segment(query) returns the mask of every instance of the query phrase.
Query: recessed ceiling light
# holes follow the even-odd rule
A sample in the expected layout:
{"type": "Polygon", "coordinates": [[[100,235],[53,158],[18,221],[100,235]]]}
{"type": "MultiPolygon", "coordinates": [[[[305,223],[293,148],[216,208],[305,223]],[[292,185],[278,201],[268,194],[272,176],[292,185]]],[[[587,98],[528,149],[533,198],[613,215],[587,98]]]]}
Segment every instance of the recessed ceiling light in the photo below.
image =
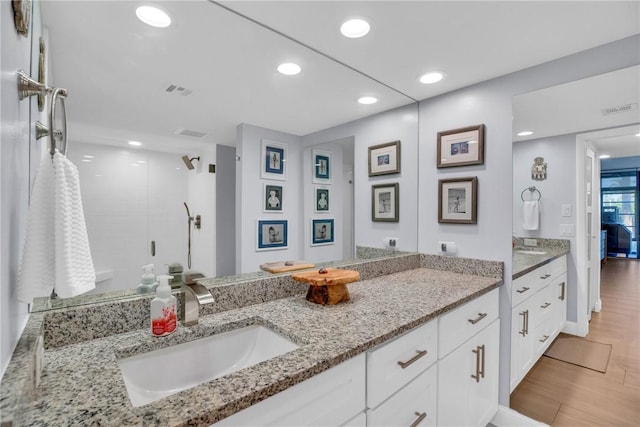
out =
{"type": "Polygon", "coordinates": [[[370,96],[363,96],[358,99],[358,101],[360,104],[369,105],[378,102],[378,100],[376,97],[370,96]]]}
{"type": "Polygon", "coordinates": [[[83,158],[88,159],[92,159],[95,157],[92,155],[83,155],[83,158]]]}
{"type": "Polygon", "coordinates": [[[141,6],[136,9],[136,16],[143,22],[151,26],[160,28],[164,28],[168,27],[171,23],[171,19],[167,13],[156,7],[150,6],[141,6]]]}
{"type": "Polygon", "coordinates": [[[298,64],[292,63],[284,63],[279,65],[277,69],[281,74],[288,75],[295,75],[301,72],[301,68],[298,64]]]}
{"type": "Polygon", "coordinates": [[[607,154],[602,154],[604,155],[600,155],[599,158],[602,159],[610,158],[611,156],[607,154]]]}
{"type": "Polygon", "coordinates": [[[132,146],[141,146],[142,144],[141,142],[137,141],[129,141],[128,144],[132,146]]]}
{"type": "Polygon", "coordinates": [[[343,23],[340,28],[341,33],[346,37],[351,38],[359,38],[365,36],[370,30],[370,24],[366,21],[362,19],[352,19],[343,23]]]}
{"type": "Polygon", "coordinates": [[[445,77],[444,73],[436,71],[432,72],[429,72],[424,74],[419,77],[419,81],[424,84],[432,84],[440,81],[445,77]]]}
{"type": "Polygon", "coordinates": [[[517,132],[517,136],[529,136],[533,134],[533,132],[531,131],[523,131],[518,133],[517,132]]]}

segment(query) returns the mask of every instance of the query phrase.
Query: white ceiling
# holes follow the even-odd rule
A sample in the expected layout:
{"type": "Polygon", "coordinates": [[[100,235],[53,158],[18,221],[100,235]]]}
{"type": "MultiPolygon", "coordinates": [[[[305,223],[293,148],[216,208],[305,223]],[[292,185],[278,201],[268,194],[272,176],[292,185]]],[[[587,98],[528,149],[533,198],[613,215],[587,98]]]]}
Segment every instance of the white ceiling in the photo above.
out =
{"type": "Polygon", "coordinates": [[[364,1],[350,2],[316,1],[254,2],[250,1],[224,2],[220,5],[195,1],[157,1],[175,20],[167,30],[148,27],[134,17],[138,1],[41,1],[43,20],[49,34],[51,84],[69,89],[70,136],[108,143],[120,143],[134,138],[157,147],[179,144],[185,150],[204,142],[234,145],[236,125],[243,122],[303,135],[433,96],[640,33],[640,1],[617,2],[460,1],[364,1]],[[372,33],[361,39],[346,39],[337,32],[341,22],[356,15],[372,21],[372,33]],[[446,79],[437,85],[423,86],[415,80],[421,73],[435,69],[445,71],[446,79]],[[291,60],[303,66],[301,75],[285,77],[275,71],[277,64],[291,60]],[[172,83],[193,91],[189,96],[170,94],[163,90],[172,83]],[[381,102],[363,107],[354,101],[363,94],[378,96],[381,102]],[[177,128],[207,133],[203,139],[176,135],[177,128]]]}

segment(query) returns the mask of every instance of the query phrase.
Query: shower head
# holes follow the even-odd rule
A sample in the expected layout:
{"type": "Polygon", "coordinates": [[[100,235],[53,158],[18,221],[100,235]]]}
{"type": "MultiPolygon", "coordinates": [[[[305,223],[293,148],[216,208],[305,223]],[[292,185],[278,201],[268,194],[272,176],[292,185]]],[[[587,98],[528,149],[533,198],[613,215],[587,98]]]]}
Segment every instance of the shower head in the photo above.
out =
{"type": "Polygon", "coordinates": [[[189,156],[187,155],[183,155],[182,158],[183,161],[186,166],[189,170],[193,170],[195,167],[193,163],[193,159],[194,160],[200,161],[200,157],[195,157],[189,158],[189,156]]]}

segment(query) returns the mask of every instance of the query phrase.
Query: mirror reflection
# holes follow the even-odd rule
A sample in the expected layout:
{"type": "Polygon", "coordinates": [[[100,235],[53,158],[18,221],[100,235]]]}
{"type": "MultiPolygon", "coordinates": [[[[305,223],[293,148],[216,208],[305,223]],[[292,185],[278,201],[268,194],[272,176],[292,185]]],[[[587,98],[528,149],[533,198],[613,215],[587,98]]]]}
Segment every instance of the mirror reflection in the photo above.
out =
{"type": "MultiPolygon", "coordinates": [[[[362,128],[376,126],[376,113],[386,121],[384,127],[396,129],[388,140],[400,139],[399,134],[417,138],[417,108],[411,99],[260,25],[208,1],[168,1],[161,4],[172,20],[167,28],[151,27],[136,18],[136,3],[126,2],[42,2],[42,17],[47,36],[49,84],[68,89],[69,147],[68,156],[80,171],[84,209],[97,277],[95,296],[77,300],[132,296],[153,263],[155,274],[175,274],[191,270],[208,277],[267,274],[259,271],[260,264],[289,260],[323,263],[353,258],[356,249],[370,233],[354,220],[354,144],[365,146],[380,142],[362,128]],[[261,141],[274,140],[287,146],[287,181],[260,179],[261,141]],[[290,234],[286,250],[257,251],[257,220],[288,220],[290,234]],[[333,172],[329,182],[312,182],[312,150],[330,152],[333,172]],[[332,245],[312,245],[312,218],[335,220],[335,240],[332,245]],[[282,211],[268,212],[262,205],[266,185],[282,186],[282,211]],[[317,189],[328,189],[332,207],[326,212],[315,211],[313,198],[317,189]],[[280,74],[277,67],[284,62],[296,62],[302,68],[299,75],[280,74]],[[354,101],[364,94],[377,96],[379,103],[363,106],[354,101]]],[[[404,242],[402,249],[417,250],[417,242],[404,242]]]]}

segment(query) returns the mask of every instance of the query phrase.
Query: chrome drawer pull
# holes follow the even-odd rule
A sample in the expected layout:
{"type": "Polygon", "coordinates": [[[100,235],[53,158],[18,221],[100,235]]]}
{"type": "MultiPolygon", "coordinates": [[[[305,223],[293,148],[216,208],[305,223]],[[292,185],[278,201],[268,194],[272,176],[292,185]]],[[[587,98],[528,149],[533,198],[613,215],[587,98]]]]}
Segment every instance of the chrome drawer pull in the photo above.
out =
{"type": "Polygon", "coordinates": [[[417,354],[409,360],[405,362],[400,361],[396,362],[401,366],[402,370],[406,368],[415,362],[419,359],[427,354],[427,350],[416,350],[417,354]]]}
{"type": "Polygon", "coordinates": [[[527,335],[528,331],[528,310],[526,310],[524,311],[519,313],[519,315],[523,316],[523,326],[521,331],[519,331],[519,335],[520,334],[524,337],[527,335]]]}
{"type": "Polygon", "coordinates": [[[550,337],[547,335],[543,335],[543,338],[538,341],[542,343],[543,343],[550,337]]]}
{"type": "Polygon", "coordinates": [[[419,417],[409,426],[411,427],[415,427],[419,425],[426,417],[427,416],[426,412],[419,413],[416,410],[415,415],[419,417]]]}
{"type": "Polygon", "coordinates": [[[544,275],[539,278],[544,280],[550,277],[551,275],[547,273],[547,274],[544,275]]]}
{"type": "Polygon", "coordinates": [[[531,288],[525,287],[521,288],[523,289],[516,290],[516,292],[521,293],[523,293],[529,290],[531,288]]]}
{"type": "Polygon", "coordinates": [[[563,287],[562,288],[561,296],[558,297],[559,300],[564,301],[565,297],[565,292],[566,282],[563,282],[559,285],[563,287]]]}
{"type": "Polygon", "coordinates": [[[483,344],[482,346],[477,346],[476,349],[472,350],[472,353],[475,353],[476,357],[476,373],[474,376],[472,373],[471,377],[475,379],[476,383],[480,382],[480,378],[484,378],[484,350],[485,348],[483,344]]]}
{"type": "Polygon", "coordinates": [[[469,322],[474,325],[487,316],[487,313],[478,313],[478,317],[475,319],[468,319],[468,323],[469,322]]]}
{"type": "Polygon", "coordinates": [[[540,308],[545,309],[551,305],[551,303],[550,302],[546,302],[545,304],[540,306],[540,308]]]}

